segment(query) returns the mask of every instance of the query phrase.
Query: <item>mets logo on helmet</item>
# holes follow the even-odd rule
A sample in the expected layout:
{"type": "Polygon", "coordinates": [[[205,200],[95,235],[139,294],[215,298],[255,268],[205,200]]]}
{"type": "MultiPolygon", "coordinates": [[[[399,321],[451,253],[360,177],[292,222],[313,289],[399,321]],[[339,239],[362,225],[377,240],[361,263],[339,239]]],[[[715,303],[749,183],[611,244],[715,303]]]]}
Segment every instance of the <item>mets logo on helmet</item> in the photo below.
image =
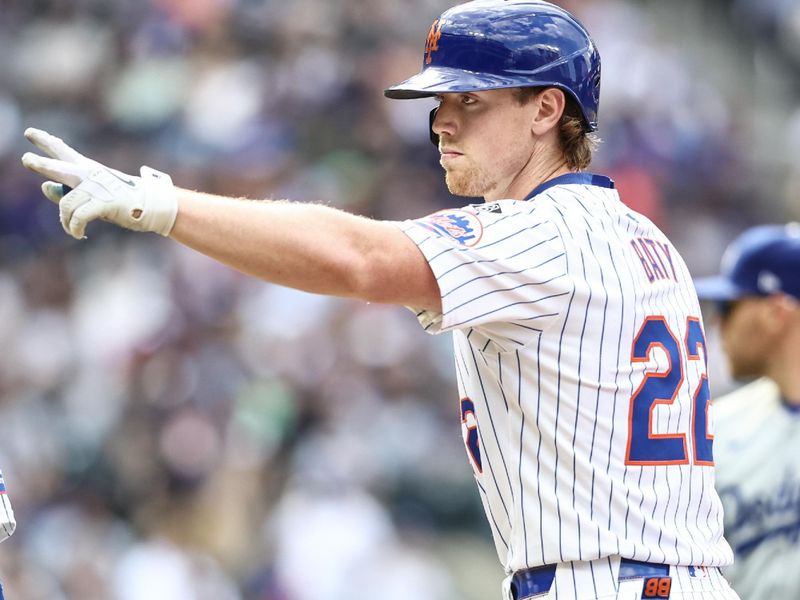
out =
{"type": "Polygon", "coordinates": [[[441,34],[441,24],[439,19],[436,19],[432,24],[427,37],[425,48],[425,63],[430,64],[432,60],[431,54],[439,49],[438,45],[441,34]]]}

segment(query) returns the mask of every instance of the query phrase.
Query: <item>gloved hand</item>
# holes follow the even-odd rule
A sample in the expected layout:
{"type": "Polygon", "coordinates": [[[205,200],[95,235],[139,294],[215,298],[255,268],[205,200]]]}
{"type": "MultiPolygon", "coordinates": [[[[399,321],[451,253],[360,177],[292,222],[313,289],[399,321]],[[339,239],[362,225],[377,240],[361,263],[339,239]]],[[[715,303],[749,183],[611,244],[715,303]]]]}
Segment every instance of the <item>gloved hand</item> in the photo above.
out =
{"type": "Polygon", "coordinates": [[[152,231],[168,237],[177,216],[177,200],[171,179],[168,175],[145,166],[141,167],[140,177],[131,176],[107,167],[80,154],[59,138],[41,130],[29,128],[25,132],[25,137],[50,158],[28,152],[23,155],[22,162],[25,167],[54,181],[47,181],[42,184],[42,191],[48,199],[58,204],[61,223],[66,232],[77,239],[83,239],[87,224],[99,218],[135,231],[152,231]]]}

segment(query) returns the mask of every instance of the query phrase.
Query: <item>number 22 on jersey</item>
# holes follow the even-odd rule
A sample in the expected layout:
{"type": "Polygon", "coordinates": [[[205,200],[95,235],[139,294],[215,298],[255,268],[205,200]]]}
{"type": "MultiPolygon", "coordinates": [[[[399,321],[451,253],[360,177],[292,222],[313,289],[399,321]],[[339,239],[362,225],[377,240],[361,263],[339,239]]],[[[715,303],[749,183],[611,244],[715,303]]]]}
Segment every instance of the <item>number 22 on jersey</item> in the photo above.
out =
{"type": "MultiPolygon", "coordinates": [[[[631,358],[634,363],[652,361],[655,348],[660,348],[668,358],[666,370],[646,373],[641,383],[631,397],[629,415],[629,427],[626,463],[632,465],[665,465],[688,464],[690,460],[686,432],[653,434],[654,411],[658,405],[671,405],[682,391],[685,381],[685,366],[690,361],[701,360],[700,348],[705,361],[706,353],[705,339],[700,320],[695,317],[689,317],[686,322],[685,336],[681,345],[663,316],[652,316],[647,318],[633,341],[631,358]]],[[[713,436],[708,433],[708,410],[710,402],[709,385],[704,363],[703,371],[697,386],[692,392],[691,420],[692,462],[697,465],[713,466],[712,448],[713,436]]]]}

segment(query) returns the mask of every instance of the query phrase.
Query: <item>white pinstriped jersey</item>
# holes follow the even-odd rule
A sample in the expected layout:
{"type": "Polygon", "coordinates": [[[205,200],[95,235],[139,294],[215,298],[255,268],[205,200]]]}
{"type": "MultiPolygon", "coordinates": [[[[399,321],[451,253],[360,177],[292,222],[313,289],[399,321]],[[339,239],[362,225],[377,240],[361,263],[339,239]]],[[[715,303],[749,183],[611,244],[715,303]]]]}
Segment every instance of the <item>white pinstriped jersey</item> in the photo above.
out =
{"type": "Polygon", "coordinates": [[[0,543],[12,535],[16,527],[16,522],[9,498],[8,498],[2,471],[0,471],[0,543]]]}
{"type": "Polygon", "coordinates": [[[704,343],[699,307],[690,275],[674,247],[648,219],[626,208],[606,177],[572,173],[544,183],[525,201],[506,200],[445,211],[399,225],[425,255],[440,286],[443,313],[420,312],[417,318],[429,333],[452,331],[462,416],[462,431],[499,556],[507,572],[540,565],[618,555],[637,560],[680,565],[726,565],[733,557],[722,535],[722,509],[714,487],[704,343]]]}
{"type": "Polygon", "coordinates": [[[715,452],[718,466],[716,485],[724,506],[726,535],[735,552],[735,563],[725,572],[733,588],[746,600],[769,600],[779,598],[800,598],[800,494],[800,408],[788,406],[782,402],[778,388],[771,380],[764,378],[743,387],[715,401],[717,442],[715,452]]]}

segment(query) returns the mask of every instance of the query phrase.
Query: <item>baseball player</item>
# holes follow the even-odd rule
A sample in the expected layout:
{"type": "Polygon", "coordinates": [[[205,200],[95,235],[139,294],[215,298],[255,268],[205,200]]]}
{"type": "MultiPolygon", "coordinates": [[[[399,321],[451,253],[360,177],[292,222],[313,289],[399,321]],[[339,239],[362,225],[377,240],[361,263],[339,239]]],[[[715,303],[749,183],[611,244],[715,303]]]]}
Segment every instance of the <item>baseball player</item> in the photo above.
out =
{"type": "Polygon", "coordinates": [[[474,0],[446,11],[430,25],[419,73],[385,91],[389,99],[436,97],[439,106],[431,113],[431,138],[437,144],[449,191],[486,201],[400,223],[374,221],[322,206],[284,202],[236,200],[178,189],[167,175],[144,166],[138,177],[123,174],[82,156],[59,139],[39,130],[27,130],[27,138],[48,156],[25,154],[24,165],[51,180],[43,184],[44,195],[58,204],[62,225],[75,239],[82,239],[88,223],[100,218],[134,230],[160,233],[251,275],[296,289],[409,306],[428,333],[453,332],[461,425],[467,452],[506,576],[505,598],[737,598],[717,568],[730,563],[733,555],[722,534],[722,509],[715,490],[704,335],[697,298],[684,262],[668,239],[646,218],[626,208],[608,177],[587,173],[597,121],[601,57],[585,29],[565,10],[540,0],[474,0]]]}
{"type": "Polygon", "coordinates": [[[720,276],[695,281],[700,298],[716,302],[720,309],[720,332],[732,375],[737,378],[760,378],[715,402],[715,454],[718,462],[717,487],[725,509],[725,528],[736,557],[734,566],[726,572],[734,588],[747,600],[765,600],[779,598],[800,598],[800,474],[800,370],[797,365],[800,354],[800,224],[759,226],[744,232],[726,251],[720,276]]]}

